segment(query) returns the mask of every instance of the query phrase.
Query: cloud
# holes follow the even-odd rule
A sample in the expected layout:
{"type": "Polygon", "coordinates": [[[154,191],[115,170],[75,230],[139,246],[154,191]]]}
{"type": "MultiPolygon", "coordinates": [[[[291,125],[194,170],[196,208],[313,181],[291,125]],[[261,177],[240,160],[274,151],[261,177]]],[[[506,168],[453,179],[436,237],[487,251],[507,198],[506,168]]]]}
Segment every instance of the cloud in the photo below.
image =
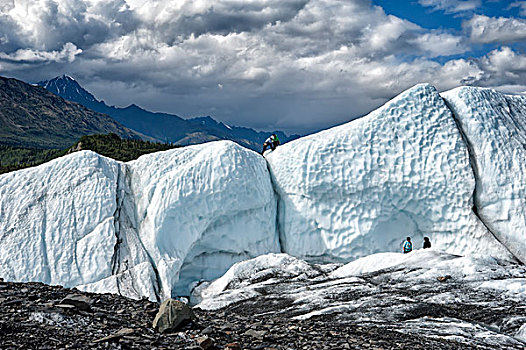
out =
{"type": "Polygon", "coordinates": [[[526,1],[517,1],[512,3],[511,3],[508,8],[509,9],[515,8],[519,8],[520,12],[519,12],[521,16],[526,16],[526,1]]]}
{"type": "Polygon", "coordinates": [[[470,20],[463,23],[463,27],[469,32],[471,41],[478,43],[510,43],[526,40],[526,20],[522,19],[498,17],[499,18],[484,16],[486,15],[475,15],[470,20]]]}
{"type": "Polygon", "coordinates": [[[10,54],[0,52],[0,60],[2,60],[13,63],[17,62],[24,63],[55,62],[66,62],[70,63],[74,61],[77,55],[83,51],[77,48],[73,43],[66,43],[60,51],[41,51],[29,49],[20,49],[10,54]]]}
{"type": "Polygon", "coordinates": [[[425,7],[432,7],[434,11],[439,10],[443,11],[448,14],[455,13],[459,13],[472,11],[478,8],[481,4],[481,0],[418,0],[419,4],[425,7]]]}
{"type": "MultiPolygon", "coordinates": [[[[429,30],[407,20],[388,14],[368,0],[223,0],[176,1],[162,0],[17,0],[14,5],[0,7],[0,74],[14,76],[27,81],[37,81],[65,73],[72,75],[99,98],[120,106],[135,103],[152,110],[176,113],[183,116],[211,115],[230,124],[268,129],[279,128],[296,132],[306,132],[343,122],[366,113],[408,87],[420,82],[430,82],[442,90],[464,84],[487,86],[505,85],[510,91],[519,89],[526,76],[519,63],[524,57],[508,48],[501,48],[477,59],[447,59],[470,51],[470,42],[464,34],[446,30],[429,30]],[[510,69],[511,75],[503,70],[510,69]]],[[[436,6],[450,6],[443,8],[460,9],[458,2],[437,2],[436,6]]]]}
{"type": "Polygon", "coordinates": [[[449,56],[463,53],[469,50],[469,46],[466,44],[465,39],[459,36],[447,33],[433,32],[429,32],[421,35],[410,41],[418,46],[423,52],[427,53],[427,57],[449,56]]]}
{"type": "Polygon", "coordinates": [[[16,32],[8,33],[14,40],[27,47],[40,50],[58,50],[70,41],[83,50],[95,44],[134,30],[139,24],[134,15],[129,9],[125,0],[111,0],[107,1],[95,0],[70,0],[66,1],[48,0],[17,0],[14,6],[8,5],[0,8],[0,18],[7,18],[11,24],[16,26],[16,32]]]}

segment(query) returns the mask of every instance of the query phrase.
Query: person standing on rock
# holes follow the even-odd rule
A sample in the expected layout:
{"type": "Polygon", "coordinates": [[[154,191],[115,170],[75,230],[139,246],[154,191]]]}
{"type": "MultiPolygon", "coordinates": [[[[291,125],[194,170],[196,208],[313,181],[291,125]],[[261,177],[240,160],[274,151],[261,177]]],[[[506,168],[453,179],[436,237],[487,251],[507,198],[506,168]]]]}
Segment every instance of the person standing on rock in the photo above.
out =
{"type": "Polygon", "coordinates": [[[409,237],[407,237],[406,240],[403,245],[403,252],[404,254],[408,253],[412,251],[412,247],[411,238],[409,237]]]}
{"type": "Polygon", "coordinates": [[[431,248],[431,243],[428,237],[424,237],[423,249],[431,248]]]}
{"type": "Polygon", "coordinates": [[[269,138],[267,138],[263,145],[263,149],[261,153],[262,154],[264,154],[265,151],[269,146],[273,152],[274,151],[276,147],[280,144],[280,142],[276,134],[272,134],[269,138]]]}

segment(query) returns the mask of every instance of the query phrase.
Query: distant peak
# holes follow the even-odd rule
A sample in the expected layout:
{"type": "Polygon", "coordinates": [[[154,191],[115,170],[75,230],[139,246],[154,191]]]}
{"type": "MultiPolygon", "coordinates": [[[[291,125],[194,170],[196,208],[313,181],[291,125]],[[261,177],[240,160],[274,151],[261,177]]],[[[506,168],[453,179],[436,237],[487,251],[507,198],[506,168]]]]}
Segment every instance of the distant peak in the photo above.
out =
{"type": "Polygon", "coordinates": [[[75,79],[69,75],[65,74],[63,74],[63,75],[55,77],[56,78],[51,79],[51,81],[56,80],[64,80],[75,81],[75,79]]]}
{"type": "Polygon", "coordinates": [[[141,110],[143,109],[139,106],[135,104],[131,104],[125,108],[128,109],[136,109],[141,110]]]}
{"type": "Polygon", "coordinates": [[[202,122],[212,122],[217,124],[217,121],[212,118],[213,117],[207,116],[203,116],[205,117],[200,117],[192,118],[192,120],[202,122]]]}
{"type": "Polygon", "coordinates": [[[90,92],[86,90],[73,78],[70,75],[64,74],[61,75],[49,80],[42,81],[36,84],[41,86],[55,94],[64,98],[68,100],[83,104],[85,103],[89,104],[94,102],[98,102],[94,96],[90,92]]]}
{"type": "Polygon", "coordinates": [[[72,80],[76,80],[70,76],[66,74],[63,74],[62,77],[66,79],[72,80]]]}

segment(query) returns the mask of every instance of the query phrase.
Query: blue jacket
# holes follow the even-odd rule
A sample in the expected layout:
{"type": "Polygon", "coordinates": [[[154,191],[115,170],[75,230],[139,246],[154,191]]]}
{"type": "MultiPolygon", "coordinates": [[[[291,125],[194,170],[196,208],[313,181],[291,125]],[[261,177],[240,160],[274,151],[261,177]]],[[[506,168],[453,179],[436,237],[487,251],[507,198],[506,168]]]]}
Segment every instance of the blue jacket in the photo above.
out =
{"type": "Polygon", "coordinates": [[[412,251],[412,243],[408,241],[405,241],[404,245],[403,246],[403,251],[404,253],[408,253],[412,251]]]}

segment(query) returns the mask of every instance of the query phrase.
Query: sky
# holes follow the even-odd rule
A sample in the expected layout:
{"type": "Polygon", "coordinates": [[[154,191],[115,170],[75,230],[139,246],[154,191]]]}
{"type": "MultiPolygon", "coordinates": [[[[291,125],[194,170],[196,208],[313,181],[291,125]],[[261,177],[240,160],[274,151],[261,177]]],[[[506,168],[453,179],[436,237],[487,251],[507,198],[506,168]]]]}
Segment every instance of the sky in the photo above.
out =
{"type": "Polygon", "coordinates": [[[149,110],[172,113],[183,117],[210,116],[231,125],[247,126],[262,130],[280,129],[290,133],[308,133],[342,123],[368,113],[411,86],[423,82],[433,84],[440,92],[462,85],[489,87],[512,94],[526,94],[526,1],[480,0],[213,0],[0,0],[0,75],[19,79],[32,83],[64,74],[70,75],[100,100],[120,107],[136,104],[149,110]]]}

